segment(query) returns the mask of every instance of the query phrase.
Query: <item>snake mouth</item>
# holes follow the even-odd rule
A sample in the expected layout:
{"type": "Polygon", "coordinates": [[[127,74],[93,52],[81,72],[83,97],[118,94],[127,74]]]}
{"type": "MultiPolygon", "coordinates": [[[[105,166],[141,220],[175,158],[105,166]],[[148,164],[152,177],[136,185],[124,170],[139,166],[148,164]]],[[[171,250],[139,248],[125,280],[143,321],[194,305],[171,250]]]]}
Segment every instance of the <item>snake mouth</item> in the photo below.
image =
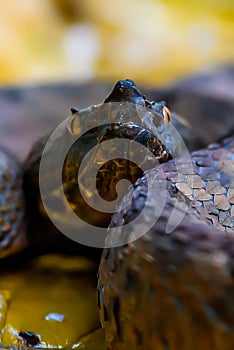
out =
{"type": "MultiPolygon", "coordinates": [[[[170,132],[171,121],[170,112],[166,106],[164,101],[158,103],[154,102],[150,102],[142,95],[139,96],[140,92],[136,87],[129,89],[129,95],[126,91],[126,81],[125,82],[124,100],[128,96],[126,101],[119,102],[119,89],[122,89],[123,81],[119,81],[116,85],[111,95],[105,101],[104,105],[98,105],[80,112],[71,113],[67,123],[67,130],[70,135],[84,143],[88,152],[96,144],[100,144],[104,141],[116,138],[128,139],[140,143],[153,153],[159,162],[163,162],[167,160],[171,157],[163,135],[170,132]],[[118,94],[118,102],[115,102],[115,94],[118,94]],[[134,97],[134,104],[131,100],[130,95],[134,97]],[[97,126],[93,126],[93,120],[97,126]],[[136,97],[135,88],[137,92],[136,97]],[[91,119],[89,115],[91,113],[91,119]]],[[[131,87],[132,80],[127,82],[131,87]]],[[[77,154],[80,154],[80,150],[77,149],[77,154]]]]}
{"type": "MultiPolygon", "coordinates": [[[[142,125],[139,125],[132,122],[126,123],[119,122],[106,124],[90,129],[79,137],[73,144],[67,154],[63,169],[63,177],[64,191],[67,201],[74,212],[84,221],[90,224],[100,227],[108,227],[116,206],[126,192],[126,184],[120,182],[126,179],[128,183],[133,185],[136,181],[144,175],[145,170],[149,170],[157,164],[165,162],[170,159],[170,153],[159,137],[142,125]],[[103,199],[109,203],[117,200],[117,204],[106,204],[113,209],[108,215],[106,211],[101,212],[100,209],[99,199],[97,199],[97,193],[103,199]],[[79,173],[74,191],[74,178],[76,178],[79,173]],[[88,198],[88,202],[83,201],[83,197],[88,198]],[[122,192],[122,186],[124,186],[124,190],[122,192]],[[76,205],[79,201],[79,207],[76,205]],[[93,164],[96,170],[94,171],[93,164]]],[[[72,125],[80,129],[80,125],[73,122],[72,125]]],[[[71,116],[74,118],[80,118],[77,116],[71,116]]]]}
{"type": "Polygon", "coordinates": [[[149,130],[142,126],[131,123],[126,124],[122,123],[115,123],[108,127],[98,142],[99,144],[105,141],[110,140],[115,138],[119,138],[128,139],[132,141],[140,144],[147,148],[158,161],[160,163],[167,161],[171,156],[167,148],[162,142],[159,137],[149,130]]]}
{"type": "MultiPolygon", "coordinates": [[[[75,213],[79,220],[97,227],[108,227],[112,216],[122,198],[122,191],[117,202],[115,199],[119,190],[120,180],[126,180],[133,184],[149,170],[171,158],[170,153],[160,136],[160,127],[167,127],[170,117],[165,111],[165,103],[151,103],[143,96],[131,80],[118,81],[113,91],[103,104],[89,107],[81,110],[73,109],[70,117],[51,137],[52,142],[48,148],[48,152],[55,150],[56,157],[61,158],[62,182],[62,190],[61,208],[75,213]],[[64,137],[64,127],[66,131],[64,137]]],[[[53,217],[57,215],[53,209],[54,201],[49,198],[48,205],[53,217]]],[[[55,163],[54,157],[50,157],[50,166],[55,163]]],[[[60,187],[61,177],[57,180],[60,187]]],[[[44,171],[48,172],[47,163],[44,171]]],[[[49,197],[46,192],[45,198],[49,197]]],[[[127,190],[125,185],[125,190],[124,195],[127,190]]]]}

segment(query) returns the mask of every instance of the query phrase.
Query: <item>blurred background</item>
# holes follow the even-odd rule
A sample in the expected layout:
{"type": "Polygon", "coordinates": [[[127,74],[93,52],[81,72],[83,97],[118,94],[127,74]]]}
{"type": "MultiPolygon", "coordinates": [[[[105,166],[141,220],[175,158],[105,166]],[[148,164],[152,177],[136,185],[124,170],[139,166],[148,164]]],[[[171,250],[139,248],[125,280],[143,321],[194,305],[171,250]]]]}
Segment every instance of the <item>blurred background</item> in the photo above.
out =
{"type": "MultiPolygon", "coordinates": [[[[85,107],[95,103],[100,103],[109,92],[113,83],[118,79],[127,78],[134,79],[137,84],[145,89],[146,96],[151,100],[165,99],[170,109],[192,122],[194,135],[199,136],[198,132],[199,126],[204,135],[200,135],[208,143],[216,130],[223,136],[233,130],[233,82],[234,68],[224,63],[234,62],[234,0],[48,0],[8,0],[1,2],[0,21],[0,144],[11,150],[21,161],[25,160],[34,142],[57,126],[68,114],[71,106],[85,107]],[[201,78],[193,78],[182,84],[176,83],[176,88],[165,86],[199,70],[205,71],[201,78]],[[211,69],[217,64],[224,65],[220,68],[211,69]]],[[[0,291],[0,348],[2,340],[5,345],[19,345],[18,332],[22,330],[29,330],[42,335],[42,340],[51,346],[61,346],[69,343],[74,344],[74,340],[99,326],[96,298],[96,266],[92,272],[88,261],[49,254],[15,270],[15,263],[10,272],[1,266],[0,291]],[[54,311],[65,316],[65,322],[60,324],[44,317],[54,311]]]]}
{"type": "Polygon", "coordinates": [[[206,68],[215,63],[221,63],[233,61],[234,57],[234,0],[160,0],[115,0],[10,0],[1,3],[0,22],[0,85],[75,80],[73,81],[101,80],[112,81],[121,78],[129,77],[141,84],[158,85],[170,82],[202,68],[206,68]]]}

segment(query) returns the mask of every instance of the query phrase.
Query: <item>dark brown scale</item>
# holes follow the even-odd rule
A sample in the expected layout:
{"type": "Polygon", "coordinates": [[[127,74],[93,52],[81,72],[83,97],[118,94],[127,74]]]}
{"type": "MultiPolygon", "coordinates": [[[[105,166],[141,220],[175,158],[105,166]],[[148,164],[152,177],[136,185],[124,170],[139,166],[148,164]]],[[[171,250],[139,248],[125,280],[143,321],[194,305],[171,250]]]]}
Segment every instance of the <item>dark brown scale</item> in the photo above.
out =
{"type": "MultiPolygon", "coordinates": [[[[126,138],[140,143],[150,150],[162,165],[167,181],[167,201],[161,217],[152,229],[140,239],[127,246],[104,251],[99,273],[99,306],[101,310],[101,318],[108,342],[112,349],[167,349],[174,350],[203,349],[229,350],[234,348],[234,310],[232,301],[233,295],[234,259],[233,225],[234,210],[233,137],[220,144],[214,144],[193,154],[193,172],[186,172],[187,165],[180,159],[181,173],[177,173],[175,163],[170,158],[169,152],[159,139],[149,131],[139,116],[139,123],[125,123],[124,116],[119,123],[114,123],[89,130],[70,150],[64,165],[63,174],[63,184],[65,193],[74,211],[85,220],[106,227],[109,223],[112,216],[94,211],[82,201],[76,181],[79,164],[88,151],[97,144],[113,138],[126,138]],[[176,209],[178,213],[185,210],[185,216],[179,226],[170,234],[165,235],[165,227],[178,197],[183,205],[176,209]]],[[[113,216],[111,226],[116,227],[123,222],[128,223],[142,210],[146,200],[147,186],[150,185],[150,207],[153,211],[162,201],[163,192],[155,193],[160,180],[160,174],[154,169],[145,176],[137,164],[119,158],[115,158],[100,168],[96,181],[100,196],[110,201],[116,198],[116,186],[119,180],[126,179],[135,184],[130,191],[134,195],[126,208],[113,216]]],[[[23,214],[23,206],[21,188],[21,176],[17,162],[4,151],[0,156],[4,161],[0,166],[0,258],[21,250],[25,243],[25,231],[21,229],[23,214]]],[[[38,175],[41,156],[48,137],[44,137],[33,148],[24,166],[24,187],[27,204],[27,221],[32,223],[29,232],[29,248],[50,249],[56,245],[65,250],[65,241],[69,241],[50,224],[40,198],[38,175]]],[[[168,124],[171,115],[163,102],[149,102],[130,79],[118,81],[112,92],[105,102],[125,102],[151,109],[157,114],[157,122],[168,124]]],[[[194,150],[198,128],[202,130],[200,137],[204,145],[226,134],[226,130],[219,133],[223,123],[211,125],[213,131],[208,134],[202,119],[192,128],[173,117],[172,122],[185,137],[189,148],[194,150]]],[[[37,345],[39,341],[38,335],[22,331],[19,335],[26,340],[27,345],[37,345]]],[[[48,195],[52,197],[57,184],[53,182],[53,171],[47,173],[43,181],[51,183],[48,195]]],[[[223,129],[233,127],[233,120],[226,116],[227,126],[223,129]]],[[[77,117],[81,111],[74,107],[70,112],[77,117]]],[[[71,119],[70,129],[76,129],[75,119],[71,119]]],[[[59,211],[62,218],[65,209],[62,202],[59,211]]],[[[206,122],[210,125],[213,115],[213,110],[206,122]]],[[[65,127],[62,138],[68,137],[68,131],[65,127]]],[[[60,152],[55,141],[53,145],[55,152],[60,152]]],[[[70,254],[74,243],[68,245],[70,254]]],[[[81,247],[78,253],[84,253],[85,249],[81,247]]],[[[88,249],[88,253],[92,256],[94,250],[88,249]]],[[[124,203],[128,201],[129,193],[124,203]]]]}
{"type": "MultiPolygon", "coordinates": [[[[94,146],[112,138],[125,138],[137,140],[151,150],[160,163],[166,161],[170,158],[169,152],[159,139],[144,127],[142,121],[139,116],[139,124],[124,123],[124,116],[119,123],[113,123],[109,125],[101,126],[91,129],[76,142],[69,152],[63,168],[63,185],[66,196],[71,207],[81,219],[95,225],[103,227],[107,227],[113,214],[106,214],[93,209],[82,199],[77,183],[77,174],[81,160],[94,146]]],[[[30,245],[35,249],[41,247],[50,250],[52,247],[56,249],[60,247],[64,251],[66,243],[69,251],[80,245],[69,244],[70,240],[63,235],[58,233],[57,229],[49,221],[45,211],[41,202],[38,181],[38,173],[41,156],[48,137],[45,137],[36,143],[24,165],[24,188],[28,207],[27,209],[28,217],[27,221],[31,223],[31,231],[35,234],[29,235],[30,245]],[[35,222],[37,222],[37,229],[35,229],[35,222]]],[[[116,190],[116,186],[119,180],[126,179],[133,183],[143,175],[139,165],[124,161],[119,158],[114,157],[113,162],[108,162],[101,167],[96,178],[97,189],[100,196],[108,201],[115,199],[117,195],[116,190]]],[[[105,102],[127,102],[131,103],[152,109],[158,116],[158,121],[164,121],[165,115],[165,102],[150,102],[143,96],[135,85],[133,81],[128,79],[117,82],[112,92],[105,102]]],[[[207,181],[215,180],[218,175],[214,175],[213,167],[193,165],[199,167],[199,176],[205,176],[207,181]]],[[[53,192],[56,188],[57,184],[51,180],[53,177],[53,168],[43,180],[50,183],[48,194],[54,202],[53,192]]],[[[63,202],[57,201],[57,208],[61,215],[65,210],[63,202]]],[[[173,171],[173,163],[166,162],[164,170],[168,167],[169,174],[173,171]]],[[[227,173],[222,176],[222,183],[231,181],[227,173]]],[[[79,119],[79,109],[73,108],[71,113],[79,119]]],[[[55,154],[60,153],[55,140],[54,145],[55,154]]],[[[81,255],[85,250],[83,246],[77,248],[81,255]]],[[[182,125],[182,129],[191,134],[191,130],[182,125]]],[[[64,138],[69,137],[67,129],[64,129],[64,138]]],[[[71,129],[75,128],[75,118],[70,125],[71,129]]],[[[176,125],[181,131],[181,125],[179,121],[176,125]]],[[[204,192],[200,191],[201,200],[204,192]]],[[[172,122],[177,119],[173,115],[172,122]]],[[[92,250],[91,255],[96,255],[92,250]]],[[[112,120],[112,114],[109,119],[112,120]]],[[[223,212],[220,217],[223,218],[223,212]]]]}
{"type": "MultiPolygon", "coordinates": [[[[166,203],[159,219],[146,234],[129,245],[104,251],[99,271],[99,299],[101,320],[108,344],[112,350],[133,349],[162,349],[166,343],[168,349],[211,349],[229,350],[234,348],[234,307],[231,301],[234,291],[234,206],[234,136],[215,146],[192,153],[191,159],[195,169],[192,174],[190,168],[186,173],[186,162],[182,159],[176,173],[173,160],[161,165],[167,181],[166,203]],[[173,209],[179,216],[182,211],[185,216],[177,227],[169,235],[164,232],[173,209]],[[212,166],[213,181],[210,180],[210,173],[203,170],[212,166]],[[118,314],[122,316],[116,319],[115,304],[118,300],[118,314]],[[175,210],[176,197],[181,205],[175,210]],[[141,335],[141,346],[139,347],[139,331],[141,335]]],[[[160,202],[163,202],[164,194],[159,188],[161,175],[158,169],[152,170],[135,185],[124,200],[124,209],[114,216],[111,224],[114,228],[116,222],[124,220],[124,224],[131,224],[132,216],[124,214],[133,211],[139,213],[138,201],[150,186],[149,199],[149,208],[157,208],[160,202]]]]}
{"type": "Polygon", "coordinates": [[[3,148],[0,148],[0,258],[6,257],[19,251],[27,245],[24,221],[24,202],[22,190],[22,174],[20,166],[17,160],[7,151],[3,148]]]}
{"type": "Polygon", "coordinates": [[[104,103],[113,102],[127,102],[140,105],[145,106],[145,98],[141,93],[132,80],[128,79],[124,80],[119,80],[116,84],[113,90],[109,96],[105,99],[104,103]]]}
{"type": "MultiPolygon", "coordinates": [[[[81,195],[77,180],[77,176],[80,164],[84,156],[95,146],[107,140],[117,138],[123,138],[136,141],[148,148],[160,163],[169,159],[169,152],[162,142],[145,127],[142,120],[138,117],[140,125],[124,124],[124,119],[119,123],[113,123],[100,126],[90,129],[76,141],[70,149],[65,160],[63,170],[63,188],[67,199],[73,211],[84,221],[90,224],[106,228],[109,224],[113,213],[108,214],[91,208],[85,201],[81,195]]],[[[38,175],[40,160],[44,145],[46,144],[47,138],[42,139],[44,140],[38,142],[32,150],[25,164],[24,187],[28,204],[31,202],[28,208],[29,219],[34,222],[43,222],[47,229],[40,231],[44,232],[48,231],[48,219],[41,203],[38,185],[38,175]],[[43,218],[40,218],[37,210],[38,204],[43,218]],[[32,199],[32,192],[36,194],[32,199]]],[[[139,165],[123,161],[118,158],[113,160],[112,164],[108,163],[98,172],[96,180],[98,192],[101,197],[109,201],[116,197],[116,185],[120,179],[127,179],[133,184],[143,174],[139,165]]],[[[117,82],[112,92],[105,102],[128,102],[135,105],[148,106],[145,99],[132,81],[128,79],[117,82]]],[[[40,241],[48,242],[48,247],[51,243],[47,240],[51,238],[53,243],[53,237],[42,233],[38,237],[33,237],[32,244],[40,245],[40,241]]],[[[52,181],[54,174],[50,171],[47,178],[42,181],[50,181],[48,196],[56,189],[57,184],[52,181]]],[[[162,110],[164,105],[159,103],[157,113],[159,120],[163,121],[164,116],[162,110]]],[[[56,207],[63,213],[65,210],[63,203],[58,201],[56,207]]],[[[54,150],[55,154],[59,154],[59,146],[54,142],[54,150]]],[[[79,119],[79,114],[77,109],[72,109],[72,114],[79,119]]],[[[71,119],[70,130],[75,129],[75,120],[71,119]]],[[[65,128],[63,138],[70,137],[69,131],[65,128]]],[[[113,120],[112,115],[110,115],[110,122],[113,120]]],[[[154,102],[154,108],[158,104],[154,102]]],[[[94,161],[98,162],[98,156],[94,161]]],[[[51,203],[54,199],[51,196],[51,203]]],[[[88,116],[85,122],[88,122],[88,116]]],[[[100,153],[100,159],[103,157],[100,153]]],[[[113,148],[113,155],[115,151],[113,148]]]]}
{"type": "MultiPolygon", "coordinates": [[[[83,220],[93,225],[104,227],[109,225],[113,213],[108,214],[91,208],[83,199],[77,181],[77,176],[80,164],[82,160],[82,153],[78,151],[84,148],[85,139],[91,135],[93,142],[90,140],[89,144],[85,148],[84,156],[94,145],[94,142],[100,144],[107,140],[118,138],[124,138],[138,142],[148,148],[160,163],[168,160],[170,156],[168,151],[165,146],[161,143],[157,137],[141,126],[133,125],[125,125],[126,124],[111,124],[93,131],[91,130],[77,141],[71,148],[66,158],[63,171],[63,179],[64,191],[68,201],[77,215],[83,220]]],[[[107,163],[99,170],[96,178],[98,191],[101,197],[110,201],[116,198],[116,185],[120,179],[127,179],[133,184],[143,174],[139,164],[134,164],[127,160],[114,159],[116,151],[114,148],[113,153],[112,161],[107,163]]],[[[100,160],[102,156],[100,153],[100,157],[97,155],[94,161],[100,160]]],[[[96,179],[90,179],[93,181],[96,179]]]]}
{"type": "Polygon", "coordinates": [[[158,137],[151,133],[147,130],[139,126],[132,124],[133,125],[121,124],[116,124],[111,127],[100,139],[99,143],[104,142],[104,141],[118,137],[119,138],[123,138],[133,140],[143,145],[152,152],[156,159],[158,159],[159,163],[162,163],[170,159],[170,155],[164,144],[160,140],[158,137]]]}

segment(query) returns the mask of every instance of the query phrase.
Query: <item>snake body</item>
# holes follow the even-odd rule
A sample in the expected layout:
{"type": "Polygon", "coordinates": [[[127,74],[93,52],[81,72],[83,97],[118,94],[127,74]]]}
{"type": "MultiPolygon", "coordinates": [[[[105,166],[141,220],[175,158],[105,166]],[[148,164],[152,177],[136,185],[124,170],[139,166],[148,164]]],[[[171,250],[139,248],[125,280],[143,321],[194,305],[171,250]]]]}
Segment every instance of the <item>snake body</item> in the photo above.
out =
{"type": "MultiPolygon", "coordinates": [[[[95,146],[112,139],[124,139],[133,140],[151,151],[154,156],[160,163],[168,160],[170,155],[168,150],[162,141],[147,128],[143,121],[138,115],[135,105],[144,107],[152,111],[162,123],[168,123],[170,116],[164,102],[149,102],[142,95],[132,80],[127,79],[116,83],[113,90],[101,106],[94,106],[80,111],[72,109],[72,114],[67,124],[63,125],[60,131],[60,135],[53,140],[52,151],[55,155],[48,163],[48,170],[40,180],[48,184],[47,198],[52,202],[57,201],[54,207],[59,208],[58,216],[62,218],[61,212],[65,213],[66,208],[62,200],[54,195],[58,186],[57,182],[53,180],[53,166],[51,162],[56,161],[67,139],[75,140],[68,152],[64,163],[62,175],[63,179],[63,189],[67,200],[73,211],[84,221],[100,227],[108,227],[112,215],[93,208],[85,202],[77,184],[77,176],[80,165],[85,155],[95,146]],[[91,128],[76,140],[76,132],[80,123],[89,125],[89,119],[96,118],[101,120],[104,106],[107,106],[106,112],[109,117],[109,123],[91,128]],[[129,103],[131,112],[138,122],[134,124],[126,122],[124,111],[120,117],[113,109],[108,109],[109,102],[129,103]]],[[[45,136],[34,145],[24,165],[24,191],[26,196],[28,219],[32,224],[43,222],[44,228],[36,235],[29,237],[30,244],[39,246],[43,242],[51,246],[57,241],[59,237],[63,236],[50,227],[48,236],[48,217],[41,200],[39,185],[39,168],[42,154],[49,136],[45,136]]],[[[113,146],[111,150],[113,154],[112,161],[103,165],[98,172],[96,182],[98,191],[101,197],[109,201],[113,200],[116,196],[116,185],[119,180],[127,179],[133,184],[142,174],[140,167],[132,162],[121,160],[116,156],[116,150],[113,146]]],[[[88,172],[85,168],[80,177],[87,179],[89,189],[89,182],[96,180],[90,177],[88,172]]],[[[102,158],[102,154],[98,153],[89,163],[98,163],[102,158]]],[[[93,192],[89,190],[88,197],[92,201],[93,196],[93,192]]]]}
{"type": "MultiPolygon", "coordinates": [[[[106,227],[111,218],[92,211],[83,202],[73,180],[83,156],[94,145],[113,138],[125,138],[136,140],[149,149],[161,164],[160,168],[164,175],[156,168],[143,175],[133,163],[126,164],[117,159],[112,164],[102,168],[97,178],[98,189],[103,197],[110,201],[116,196],[115,187],[118,179],[127,178],[134,184],[110,222],[112,227],[119,226],[119,222],[131,225],[132,219],[140,213],[148,195],[149,203],[142,225],[148,220],[154,210],[165,200],[165,205],[159,219],[151,229],[139,239],[125,246],[104,250],[99,270],[98,288],[100,315],[109,349],[143,349],[178,350],[206,349],[229,350],[234,348],[234,306],[232,302],[233,284],[233,269],[234,241],[233,237],[234,195],[234,141],[233,137],[191,154],[192,168],[182,158],[176,165],[164,143],[143,125],[131,125],[122,121],[91,130],[71,149],[66,159],[63,171],[63,185],[68,199],[75,211],[86,219],[91,216],[91,223],[106,227]],[[171,234],[164,232],[173,209],[179,217],[183,213],[183,217],[171,234]]],[[[58,232],[51,228],[40,198],[38,174],[42,154],[48,135],[36,143],[24,165],[23,184],[26,203],[26,216],[33,226],[40,224],[39,235],[35,235],[36,230],[30,230],[27,239],[24,227],[24,201],[21,187],[22,179],[22,171],[16,161],[4,151],[0,153],[1,197],[1,208],[0,257],[5,257],[25,247],[46,246],[50,247],[60,240],[58,232]]],[[[131,80],[118,81],[106,102],[130,102],[136,105],[145,107],[154,112],[167,124],[170,120],[170,114],[164,103],[149,102],[140,92],[131,80]]],[[[191,129],[177,119],[171,120],[189,141],[191,129]]],[[[69,127],[64,128],[63,138],[72,132],[74,121],[81,111],[73,109],[69,127]]],[[[119,231],[120,237],[124,232],[124,226],[119,231]]],[[[193,134],[193,147],[196,147],[196,141],[193,134]]],[[[48,174],[47,180],[53,178],[53,174],[48,174]]],[[[61,241],[62,250],[65,242],[61,241]]]]}
{"type": "MultiPolygon", "coordinates": [[[[186,349],[216,349],[229,350],[234,347],[234,304],[233,300],[234,286],[234,259],[234,136],[218,144],[214,144],[205,149],[194,152],[191,156],[193,167],[192,173],[183,159],[177,169],[172,161],[161,165],[167,182],[166,202],[161,215],[156,223],[144,236],[128,245],[103,251],[99,272],[99,301],[101,320],[110,349],[186,349]],[[180,203],[175,210],[179,216],[184,211],[184,218],[171,233],[164,232],[178,196],[180,203]]],[[[115,226],[121,219],[123,224],[131,223],[131,212],[139,213],[141,209],[138,204],[146,196],[148,187],[149,205],[145,219],[146,223],[152,211],[157,210],[163,200],[162,174],[155,168],[137,182],[123,201],[120,213],[114,215],[111,226],[115,226]]]]}
{"type": "Polygon", "coordinates": [[[16,253],[24,248],[27,244],[24,219],[24,201],[22,189],[22,171],[19,163],[13,155],[3,147],[0,147],[0,259],[16,253]]]}

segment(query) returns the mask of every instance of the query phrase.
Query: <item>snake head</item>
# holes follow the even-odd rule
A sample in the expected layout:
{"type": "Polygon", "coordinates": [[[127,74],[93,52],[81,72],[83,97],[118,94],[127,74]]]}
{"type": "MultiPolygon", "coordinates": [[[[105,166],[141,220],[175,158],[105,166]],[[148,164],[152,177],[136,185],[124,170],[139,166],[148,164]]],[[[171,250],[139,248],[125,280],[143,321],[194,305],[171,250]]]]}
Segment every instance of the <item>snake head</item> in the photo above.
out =
{"type": "Polygon", "coordinates": [[[129,79],[124,80],[119,80],[115,85],[110,95],[105,99],[104,103],[113,102],[125,102],[132,103],[136,105],[141,105],[152,110],[158,114],[163,121],[165,125],[169,125],[170,121],[170,112],[164,101],[158,102],[153,101],[149,102],[143,94],[140,91],[136,86],[133,80],[129,79]]]}
{"type": "Polygon", "coordinates": [[[104,103],[113,102],[127,102],[131,103],[145,106],[145,99],[138,88],[136,86],[133,80],[129,79],[125,79],[127,80],[119,80],[115,85],[110,95],[105,99],[104,103]]]}

